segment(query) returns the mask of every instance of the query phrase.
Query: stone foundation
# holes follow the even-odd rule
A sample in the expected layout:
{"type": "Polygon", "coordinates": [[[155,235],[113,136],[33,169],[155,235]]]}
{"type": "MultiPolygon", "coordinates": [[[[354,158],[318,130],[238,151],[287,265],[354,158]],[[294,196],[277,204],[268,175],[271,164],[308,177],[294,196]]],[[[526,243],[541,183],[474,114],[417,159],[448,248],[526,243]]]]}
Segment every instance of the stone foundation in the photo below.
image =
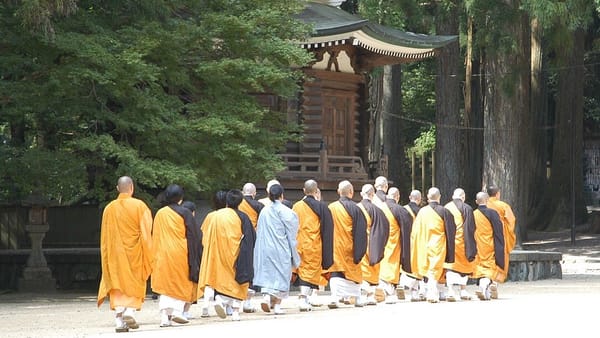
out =
{"type": "Polygon", "coordinates": [[[511,281],[532,281],[546,279],[562,279],[562,253],[556,252],[549,252],[522,250],[513,250],[510,255],[510,262],[508,280],[511,281]]]}

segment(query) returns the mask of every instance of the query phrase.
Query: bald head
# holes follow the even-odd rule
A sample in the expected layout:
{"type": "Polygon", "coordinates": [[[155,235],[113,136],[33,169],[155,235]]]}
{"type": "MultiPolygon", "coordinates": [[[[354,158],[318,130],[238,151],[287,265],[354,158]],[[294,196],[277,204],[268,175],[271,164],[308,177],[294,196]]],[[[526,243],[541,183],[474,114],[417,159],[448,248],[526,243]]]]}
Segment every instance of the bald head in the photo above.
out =
{"type": "Polygon", "coordinates": [[[342,181],[338,184],[338,194],[342,197],[352,198],[354,193],[353,187],[350,181],[346,180],[342,181]]]}
{"type": "Polygon", "coordinates": [[[453,200],[456,199],[461,199],[464,203],[465,199],[465,192],[463,189],[459,188],[458,188],[454,190],[452,198],[453,200]]]}
{"type": "Polygon", "coordinates": [[[303,190],[305,195],[309,195],[314,196],[318,191],[318,185],[316,181],[311,179],[305,181],[303,190]]]}
{"type": "Polygon", "coordinates": [[[375,183],[374,185],[375,189],[380,190],[387,191],[388,187],[388,183],[387,178],[383,176],[380,176],[376,178],[375,183]]]}
{"type": "Polygon", "coordinates": [[[280,185],[280,182],[278,180],[274,179],[270,180],[267,184],[266,188],[266,192],[269,193],[269,191],[270,187],[276,184],[280,185]]]}
{"type": "Polygon", "coordinates": [[[119,193],[127,193],[132,194],[134,189],[133,180],[128,176],[123,176],[118,179],[117,185],[117,189],[119,193]]]}
{"type": "Polygon", "coordinates": [[[242,192],[244,196],[250,196],[254,197],[256,194],[256,186],[252,183],[245,183],[243,187],[242,192]]]}
{"type": "Polygon", "coordinates": [[[414,203],[419,204],[421,203],[422,197],[421,192],[418,190],[412,190],[409,196],[409,200],[414,203]]]}
{"type": "Polygon", "coordinates": [[[478,192],[476,195],[476,201],[477,205],[486,205],[489,199],[489,195],[485,192],[478,192]]]}
{"type": "Polygon", "coordinates": [[[432,187],[428,190],[427,197],[429,202],[436,201],[434,202],[439,202],[441,198],[441,194],[440,190],[436,187],[432,187]]]}
{"type": "Polygon", "coordinates": [[[400,193],[399,189],[395,187],[390,187],[387,193],[387,197],[388,199],[392,199],[396,201],[396,203],[398,203],[400,199],[400,193]]]}
{"type": "Polygon", "coordinates": [[[365,184],[364,186],[363,184],[361,191],[361,195],[363,199],[367,199],[371,200],[373,197],[375,193],[375,189],[373,185],[369,184],[365,184]]]}

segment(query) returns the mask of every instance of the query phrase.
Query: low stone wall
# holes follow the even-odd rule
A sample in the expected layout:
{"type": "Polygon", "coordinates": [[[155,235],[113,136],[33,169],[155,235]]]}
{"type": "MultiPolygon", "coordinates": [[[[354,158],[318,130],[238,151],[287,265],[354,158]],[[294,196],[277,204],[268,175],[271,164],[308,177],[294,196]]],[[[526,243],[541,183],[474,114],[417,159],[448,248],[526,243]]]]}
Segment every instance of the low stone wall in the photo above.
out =
{"type": "Polygon", "coordinates": [[[508,280],[511,281],[532,281],[546,279],[562,279],[562,253],[558,252],[528,251],[530,250],[513,250],[510,255],[510,260],[508,280]]]}
{"type": "MultiPolygon", "coordinates": [[[[43,249],[48,266],[52,272],[53,279],[56,279],[57,289],[65,290],[72,289],[97,289],[101,275],[101,268],[100,253],[98,248],[66,248],[62,249],[43,249]]],[[[12,289],[13,290],[18,290],[18,280],[22,275],[30,250],[0,250],[0,290],[12,289]]]]}

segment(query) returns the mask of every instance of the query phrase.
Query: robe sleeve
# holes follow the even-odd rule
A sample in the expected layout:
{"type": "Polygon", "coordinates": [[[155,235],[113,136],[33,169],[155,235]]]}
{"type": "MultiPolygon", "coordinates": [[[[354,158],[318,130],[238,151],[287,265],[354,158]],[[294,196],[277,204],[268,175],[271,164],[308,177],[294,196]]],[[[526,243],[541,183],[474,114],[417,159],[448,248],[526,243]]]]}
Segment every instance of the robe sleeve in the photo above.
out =
{"type": "Polygon", "coordinates": [[[253,261],[254,257],[253,256],[256,237],[256,232],[248,216],[244,213],[236,209],[236,212],[241,221],[242,234],[242,238],[240,242],[240,250],[238,256],[235,261],[235,280],[240,284],[251,282],[254,276],[253,261]]]}
{"type": "Polygon", "coordinates": [[[488,219],[492,225],[494,240],[494,252],[496,265],[502,269],[506,268],[505,267],[505,263],[504,248],[505,244],[504,235],[504,229],[503,224],[500,218],[498,213],[494,210],[486,207],[487,208],[480,208],[480,210],[488,219]]]}
{"type": "Polygon", "coordinates": [[[366,208],[372,220],[368,243],[369,249],[369,264],[372,266],[378,263],[383,259],[385,247],[389,237],[389,221],[382,210],[369,202],[366,208]]]}
{"type": "Polygon", "coordinates": [[[463,217],[463,238],[465,245],[465,255],[470,263],[476,258],[477,252],[477,247],[475,239],[475,231],[476,227],[472,209],[468,204],[463,204],[461,213],[463,217]]]}
{"type": "Polygon", "coordinates": [[[343,205],[345,209],[351,217],[353,223],[352,227],[353,249],[353,260],[354,264],[359,264],[366,252],[367,248],[367,222],[364,215],[360,209],[354,202],[349,199],[340,199],[341,204],[343,205]]]}
{"type": "Polygon", "coordinates": [[[408,273],[412,273],[410,259],[410,234],[411,234],[413,219],[407,209],[401,206],[394,201],[387,200],[386,203],[387,203],[394,217],[400,226],[401,235],[400,236],[401,244],[400,242],[401,250],[400,249],[401,257],[401,265],[404,271],[408,273]]]}
{"type": "Polygon", "coordinates": [[[202,243],[202,232],[198,223],[190,210],[177,204],[173,204],[168,206],[183,218],[186,229],[186,237],[188,252],[188,256],[189,280],[197,283],[199,279],[200,266],[203,248],[202,243]]]}

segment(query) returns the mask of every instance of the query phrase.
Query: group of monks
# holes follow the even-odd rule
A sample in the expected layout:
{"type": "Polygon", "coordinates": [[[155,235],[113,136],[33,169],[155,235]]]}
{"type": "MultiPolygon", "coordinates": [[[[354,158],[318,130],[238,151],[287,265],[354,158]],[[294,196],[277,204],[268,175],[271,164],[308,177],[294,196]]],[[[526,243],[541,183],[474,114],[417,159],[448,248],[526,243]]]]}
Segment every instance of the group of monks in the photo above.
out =
{"type": "Polygon", "coordinates": [[[101,236],[102,277],[98,294],[98,307],[108,298],[115,313],[116,332],[125,332],[139,327],[135,319],[135,312],[140,309],[146,294],[146,282],[150,278],[152,291],[159,295],[160,327],[189,323],[189,308],[194,303],[201,303],[203,317],[209,316],[211,306],[219,317],[240,320],[240,312],[254,312],[253,294],[262,293],[260,304],[261,311],[282,314],[281,300],[288,297],[291,284],[299,288],[298,305],[301,312],[323,304],[318,295],[328,285],[331,292],[326,305],[332,309],[346,305],[361,306],[395,302],[405,299],[430,302],[468,300],[474,298],[467,290],[468,280],[476,281],[476,295],[482,301],[498,297],[498,283],[504,282],[508,274],[509,254],[515,244],[515,217],[509,205],[501,200],[498,186],[490,185],[476,196],[477,209],[465,203],[465,191],[457,187],[449,203],[442,206],[440,189],[433,187],[427,192],[427,205],[421,206],[421,193],[417,190],[410,192],[408,205],[400,205],[400,190],[388,186],[388,180],[380,175],[373,184],[362,185],[360,202],[355,202],[353,184],[345,179],[338,184],[338,200],[328,203],[321,200],[321,193],[316,180],[307,180],[304,185],[304,197],[293,204],[284,198],[284,189],[275,179],[267,183],[267,197],[257,200],[255,184],[247,183],[243,188],[216,192],[213,210],[206,215],[201,225],[196,221],[194,204],[183,200],[183,188],[171,184],[165,191],[166,205],[153,216],[144,202],[133,197],[133,181],[125,175],[117,181],[118,198],[107,205],[103,212],[101,236]]]}

